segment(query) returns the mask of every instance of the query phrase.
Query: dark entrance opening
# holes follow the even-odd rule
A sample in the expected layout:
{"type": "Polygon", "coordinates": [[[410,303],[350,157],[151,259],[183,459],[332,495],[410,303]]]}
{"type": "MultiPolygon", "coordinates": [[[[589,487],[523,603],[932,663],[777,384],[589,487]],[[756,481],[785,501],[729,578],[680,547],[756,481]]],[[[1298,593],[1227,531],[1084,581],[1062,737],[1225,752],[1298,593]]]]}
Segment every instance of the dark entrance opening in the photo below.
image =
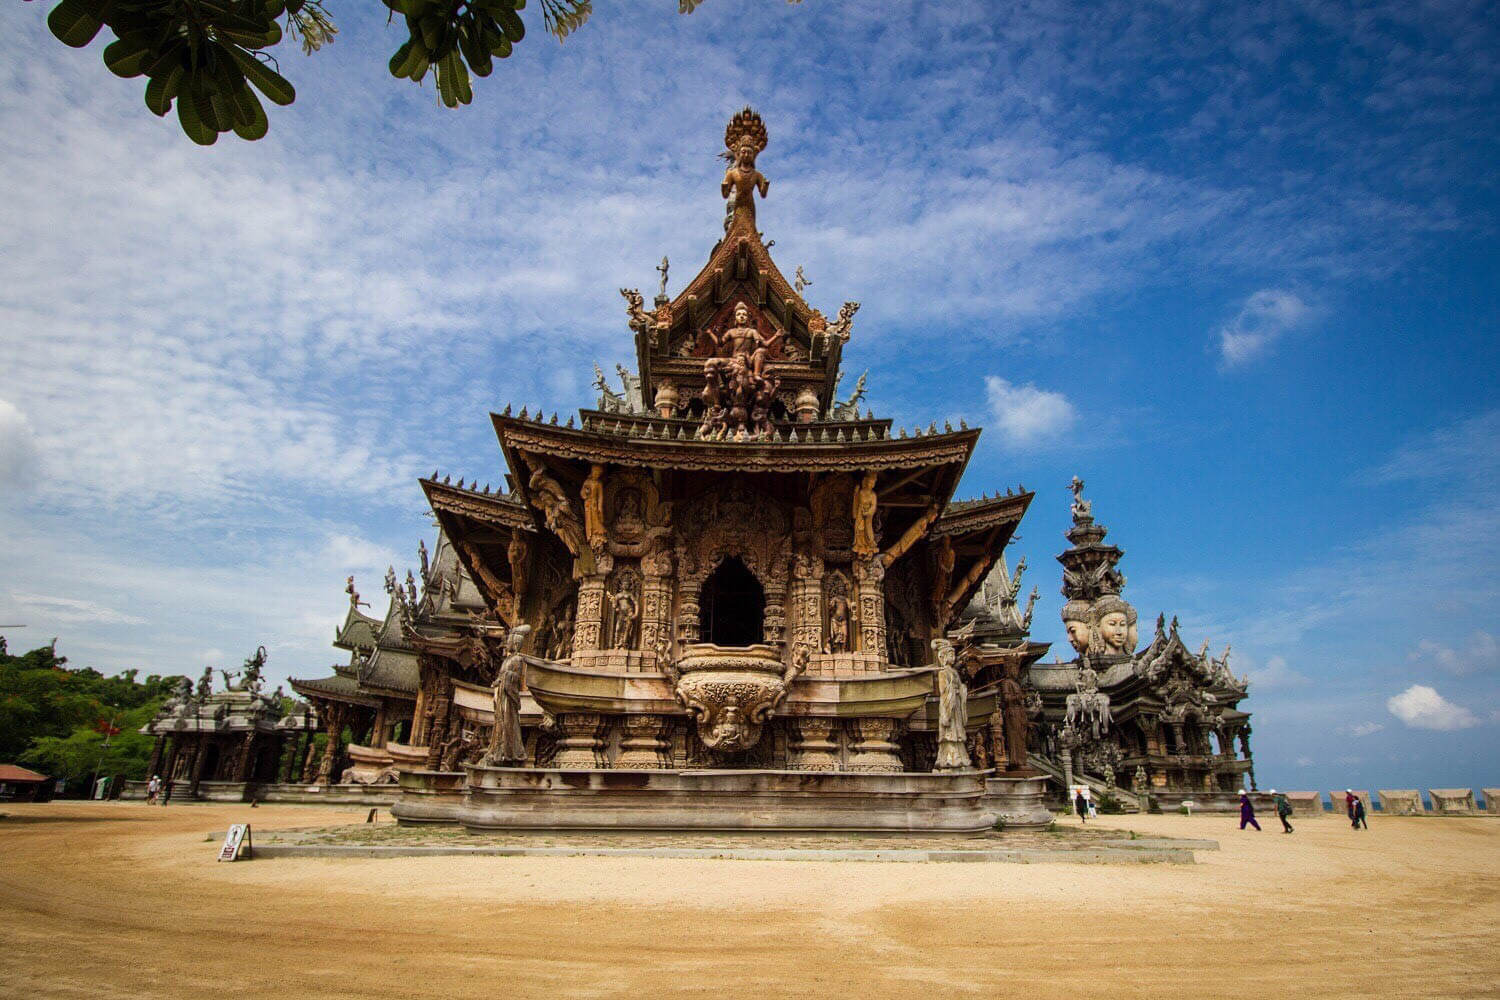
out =
{"type": "Polygon", "coordinates": [[[225,779],[220,774],[221,756],[217,745],[213,743],[208,743],[203,747],[204,761],[202,767],[199,772],[201,780],[213,781],[225,779]]]}
{"type": "Polygon", "coordinates": [[[704,583],[700,595],[701,634],[705,641],[724,646],[746,646],[763,642],[764,591],[756,578],[737,557],[730,557],[720,564],[704,583]]]}

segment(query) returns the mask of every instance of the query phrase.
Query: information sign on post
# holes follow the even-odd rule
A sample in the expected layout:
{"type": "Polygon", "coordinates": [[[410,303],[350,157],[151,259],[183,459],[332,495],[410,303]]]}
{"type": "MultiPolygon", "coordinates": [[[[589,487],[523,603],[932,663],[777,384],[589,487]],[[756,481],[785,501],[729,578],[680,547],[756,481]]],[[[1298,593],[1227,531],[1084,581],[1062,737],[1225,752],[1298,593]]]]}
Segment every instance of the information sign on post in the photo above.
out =
{"type": "Polygon", "coordinates": [[[223,845],[218,856],[218,862],[231,862],[239,860],[243,851],[243,856],[249,857],[251,852],[250,824],[235,824],[230,826],[223,845]]]}

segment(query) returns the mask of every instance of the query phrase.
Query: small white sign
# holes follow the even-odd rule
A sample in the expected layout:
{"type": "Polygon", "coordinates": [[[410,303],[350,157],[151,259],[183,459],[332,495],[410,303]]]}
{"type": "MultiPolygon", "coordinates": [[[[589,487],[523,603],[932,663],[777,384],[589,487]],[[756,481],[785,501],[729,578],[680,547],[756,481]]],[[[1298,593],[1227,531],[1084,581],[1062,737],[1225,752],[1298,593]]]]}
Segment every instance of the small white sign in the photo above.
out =
{"type": "Polygon", "coordinates": [[[218,856],[218,862],[233,862],[239,859],[242,847],[247,857],[250,849],[250,829],[249,824],[235,824],[230,826],[223,845],[218,856]]]}

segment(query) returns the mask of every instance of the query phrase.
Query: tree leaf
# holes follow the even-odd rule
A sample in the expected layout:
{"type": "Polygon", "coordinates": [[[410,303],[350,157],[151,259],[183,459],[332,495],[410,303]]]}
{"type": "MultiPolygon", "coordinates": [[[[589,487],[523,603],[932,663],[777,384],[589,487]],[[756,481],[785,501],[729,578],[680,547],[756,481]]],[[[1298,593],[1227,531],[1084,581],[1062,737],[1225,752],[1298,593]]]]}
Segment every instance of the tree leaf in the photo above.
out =
{"type": "Polygon", "coordinates": [[[235,102],[242,116],[248,112],[248,121],[237,120],[233,130],[243,140],[254,141],[264,137],[268,131],[268,119],[263,107],[251,88],[245,84],[234,95],[235,102]]]}
{"type": "Polygon", "coordinates": [[[184,132],[195,142],[201,145],[212,145],[216,142],[218,134],[215,130],[206,126],[200,119],[193,100],[187,99],[185,94],[184,99],[178,100],[177,105],[179,122],[184,132]]]}
{"type": "Polygon", "coordinates": [[[172,100],[176,97],[180,82],[185,72],[179,64],[162,75],[151,78],[146,87],[145,100],[147,107],[159,117],[164,117],[172,108],[172,100]]]}
{"type": "Polygon", "coordinates": [[[284,106],[289,105],[295,100],[295,91],[291,83],[253,55],[236,45],[225,46],[230,55],[250,82],[274,103],[284,106]]]}
{"type": "Polygon", "coordinates": [[[149,38],[140,34],[132,34],[123,36],[106,46],[103,53],[103,60],[112,73],[124,78],[131,78],[141,75],[145,70],[147,63],[154,60],[156,53],[149,38]]]}
{"type": "Polygon", "coordinates": [[[103,24],[103,5],[92,0],[63,0],[48,15],[48,27],[59,40],[70,47],[79,48],[87,46],[97,34],[103,24]]]}

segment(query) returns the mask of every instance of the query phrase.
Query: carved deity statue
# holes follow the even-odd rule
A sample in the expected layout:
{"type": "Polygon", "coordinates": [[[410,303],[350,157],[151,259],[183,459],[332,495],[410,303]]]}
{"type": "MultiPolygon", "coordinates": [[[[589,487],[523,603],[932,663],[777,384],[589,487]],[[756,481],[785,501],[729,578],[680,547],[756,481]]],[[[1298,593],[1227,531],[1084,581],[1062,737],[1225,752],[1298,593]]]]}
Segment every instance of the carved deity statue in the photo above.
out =
{"type": "Polygon", "coordinates": [[[937,663],[938,737],[938,750],[934,768],[940,772],[969,769],[971,763],[967,751],[966,725],[967,721],[967,688],[956,666],[956,653],[952,642],[943,637],[931,640],[937,663]]]}
{"type": "Polygon", "coordinates": [[[212,690],[212,681],[213,667],[206,666],[197,683],[195,698],[201,702],[209,696],[212,690]]]}
{"type": "Polygon", "coordinates": [[[1008,661],[998,691],[1003,724],[1005,749],[1008,770],[1019,770],[1025,768],[1027,759],[1027,747],[1030,722],[1027,694],[1017,676],[1021,668],[1019,661],[1008,661]]]}
{"type": "Polygon", "coordinates": [[[737,215],[746,215],[753,227],[755,216],[754,194],[758,191],[761,197],[767,197],[769,182],[756,168],[756,156],[766,147],[768,140],[766,129],[759,115],[747,107],[733,118],[726,129],[725,138],[726,153],[721,154],[731,162],[721,185],[721,195],[727,199],[725,225],[726,233],[737,215]]]}
{"type": "Polygon", "coordinates": [[[1067,602],[1062,609],[1061,614],[1069,642],[1080,656],[1088,651],[1092,635],[1092,607],[1088,601],[1076,599],[1067,602]]]}
{"type": "Polygon", "coordinates": [[[639,622],[639,603],[629,591],[623,588],[619,591],[608,595],[610,601],[612,624],[611,647],[617,649],[634,649],[637,626],[639,622]]]}
{"type": "Polygon", "coordinates": [[[658,295],[658,297],[665,297],[669,271],[670,266],[668,257],[664,255],[660,263],[656,269],[660,277],[658,295]]]}
{"type": "Polygon", "coordinates": [[[528,586],[527,561],[529,550],[527,542],[520,531],[513,531],[507,545],[507,558],[511,572],[511,590],[515,607],[519,608],[528,586]]]}
{"type": "Polygon", "coordinates": [[[1096,631],[1105,654],[1125,655],[1133,652],[1137,639],[1137,613],[1131,605],[1116,595],[1106,595],[1095,602],[1092,608],[1096,631]]]}
{"type": "Polygon", "coordinates": [[[878,497],[875,489],[876,471],[869,471],[864,474],[852,497],[852,511],[854,530],[853,550],[857,555],[872,556],[879,550],[874,523],[878,502],[878,497]]]}
{"type": "Polygon", "coordinates": [[[1086,523],[1092,520],[1092,508],[1091,501],[1083,499],[1082,494],[1085,484],[1076,474],[1070,481],[1069,488],[1073,495],[1073,500],[1071,506],[1071,514],[1075,523],[1086,523]]]}
{"type": "Polygon", "coordinates": [[[551,635],[546,654],[549,659],[556,660],[565,660],[572,656],[572,636],[573,630],[572,609],[570,604],[564,608],[560,616],[553,621],[551,635]]]}
{"type": "Polygon", "coordinates": [[[530,625],[519,625],[506,635],[504,647],[506,655],[492,687],[494,722],[489,750],[483,762],[489,766],[504,766],[523,763],[525,759],[525,749],[520,720],[520,694],[526,660],[520,650],[531,630],[530,625]]]}
{"type": "Polygon", "coordinates": [[[370,606],[368,602],[364,602],[360,599],[360,595],[356,588],[353,575],[348,575],[345,589],[350,598],[350,604],[351,608],[356,609],[361,606],[366,607],[370,606]]]}
{"type": "Polygon", "coordinates": [[[828,602],[828,633],[824,651],[828,653],[841,653],[849,651],[850,622],[848,601],[843,596],[833,595],[828,602]]]}
{"type": "Polygon", "coordinates": [[[709,340],[719,352],[728,347],[728,357],[741,359],[748,373],[757,378],[762,378],[769,351],[777,346],[784,337],[784,331],[779,331],[771,337],[764,336],[756,325],[751,322],[750,309],[743,300],[734,306],[734,325],[720,335],[708,334],[709,340]]]}
{"type": "Polygon", "coordinates": [[[606,541],[606,532],[604,520],[604,468],[602,464],[594,463],[589,475],[580,487],[580,496],[582,501],[584,516],[584,532],[590,546],[596,550],[602,548],[606,541]]]}

